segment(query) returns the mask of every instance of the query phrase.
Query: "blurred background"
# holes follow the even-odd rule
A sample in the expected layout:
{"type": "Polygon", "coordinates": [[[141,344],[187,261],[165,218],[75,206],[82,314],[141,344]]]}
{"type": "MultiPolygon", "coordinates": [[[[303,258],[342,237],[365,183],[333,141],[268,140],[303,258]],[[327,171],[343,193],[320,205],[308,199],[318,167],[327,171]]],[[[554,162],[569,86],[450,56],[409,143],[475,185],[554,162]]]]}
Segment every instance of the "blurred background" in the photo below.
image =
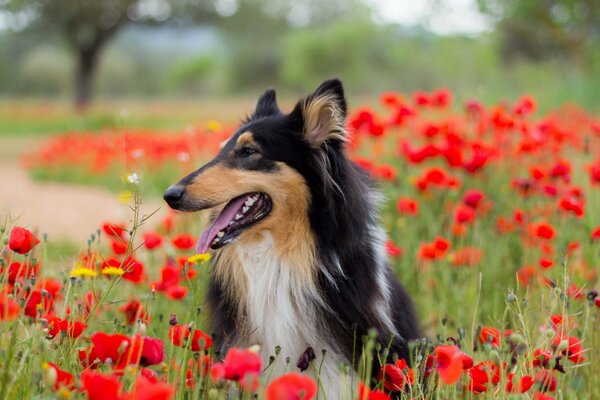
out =
{"type": "Polygon", "coordinates": [[[274,85],[284,110],[326,78],[340,77],[345,83],[351,109],[364,105],[377,105],[380,93],[390,91],[406,93],[444,88],[452,91],[455,108],[474,98],[486,104],[514,101],[524,93],[536,97],[541,113],[571,101],[594,112],[600,109],[600,7],[599,0],[127,0],[0,0],[0,181],[7,190],[0,191],[0,214],[39,225],[43,231],[80,240],[83,235],[95,230],[101,219],[127,219],[115,195],[123,187],[123,176],[134,171],[144,173],[137,160],[154,167],[148,203],[155,208],[162,206],[159,195],[170,183],[201,163],[209,155],[192,153],[211,136],[194,134],[201,131],[225,132],[253,109],[258,93],[274,85]]]}
{"type": "Polygon", "coordinates": [[[74,102],[79,107],[86,107],[92,100],[149,99],[237,98],[274,85],[284,97],[305,92],[327,77],[337,76],[342,78],[352,96],[372,96],[384,90],[412,91],[445,87],[454,91],[459,98],[473,96],[489,101],[513,97],[526,92],[537,96],[542,105],[556,104],[569,99],[588,107],[599,108],[600,99],[600,1],[593,0],[260,0],[0,0],[0,94],[4,100],[19,98],[48,98],[74,102]]]}

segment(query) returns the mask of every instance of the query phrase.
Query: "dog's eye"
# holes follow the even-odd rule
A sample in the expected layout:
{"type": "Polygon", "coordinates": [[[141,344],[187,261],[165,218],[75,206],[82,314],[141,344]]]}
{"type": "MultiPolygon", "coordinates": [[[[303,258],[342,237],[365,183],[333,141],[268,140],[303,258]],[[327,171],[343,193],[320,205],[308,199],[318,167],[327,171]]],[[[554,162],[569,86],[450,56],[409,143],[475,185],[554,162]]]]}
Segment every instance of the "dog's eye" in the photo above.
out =
{"type": "Polygon", "coordinates": [[[246,157],[248,157],[252,155],[257,153],[257,150],[254,149],[249,147],[242,147],[239,152],[241,156],[246,157]]]}

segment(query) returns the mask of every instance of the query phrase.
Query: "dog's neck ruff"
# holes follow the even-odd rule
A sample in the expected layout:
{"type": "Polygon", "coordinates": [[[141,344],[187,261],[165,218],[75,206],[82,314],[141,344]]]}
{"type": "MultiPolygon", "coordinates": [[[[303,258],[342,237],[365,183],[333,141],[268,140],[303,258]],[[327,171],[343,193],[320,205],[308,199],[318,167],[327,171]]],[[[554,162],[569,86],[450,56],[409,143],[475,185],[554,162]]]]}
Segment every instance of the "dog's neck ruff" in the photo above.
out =
{"type": "MultiPolygon", "coordinates": [[[[334,398],[338,398],[338,383],[345,378],[340,373],[339,365],[344,362],[344,358],[331,340],[323,335],[325,331],[319,318],[319,311],[327,306],[312,282],[307,282],[298,271],[302,270],[304,266],[296,265],[280,257],[274,240],[270,232],[263,232],[263,241],[245,245],[241,243],[235,245],[246,279],[246,296],[243,307],[242,334],[238,345],[247,346],[258,344],[261,348],[261,357],[265,363],[271,356],[275,356],[275,348],[279,346],[280,352],[270,367],[272,376],[277,376],[288,370],[294,370],[299,357],[308,347],[312,347],[320,358],[322,350],[326,350],[325,361],[321,369],[320,378],[322,382],[327,382],[331,387],[326,389],[334,398]],[[289,356],[291,366],[287,366],[286,360],[289,356]]],[[[307,371],[316,377],[315,371],[307,371]]],[[[306,260],[303,262],[314,262],[314,260],[306,260]]]]}

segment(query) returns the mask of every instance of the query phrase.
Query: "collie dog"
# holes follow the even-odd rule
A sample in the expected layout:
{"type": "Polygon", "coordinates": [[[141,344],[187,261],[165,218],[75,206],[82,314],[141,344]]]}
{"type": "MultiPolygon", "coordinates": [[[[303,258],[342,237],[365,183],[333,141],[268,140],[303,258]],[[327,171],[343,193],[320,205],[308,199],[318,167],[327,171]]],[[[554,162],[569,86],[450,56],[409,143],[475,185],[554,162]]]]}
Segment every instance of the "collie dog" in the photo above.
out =
{"type": "Polygon", "coordinates": [[[389,354],[397,353],[400,358],[409,359],[408,340],[419,338],[419,327],[411,299],[399,282],[388,263],[385,244],[386,236],[379,224],[377,211],[380,197],[367,173],[348,159],[344,149],[349,136],[345,128],[347,108],[342,83],[336,79],[323,82],[315,92],[300,100],[289,114],[282,113],[277,105],[275,91],[269,88],[258,100],[255,111],[223,146],[215,158],[168,189],[163,197],[173,209],[190,212],[212,209],[211,224],[201,233],[196,249],[199,254],[213,250],[213,268],[207,295],[208,312],[217,349],[223,354],[228,347],[259,345],[265,366],[278,347],[278,357],[271,359],[272,377],[294,368],[299,357],[311,346],[319,356],[321,351],[326,350],[319,376],[321,388],[329,399],[339,398],[349,387],[340,368],[341,363],[357,368],[362,337],[372,328],[378,332],[377,339],[385,349],[391,344],[389,354]]]}

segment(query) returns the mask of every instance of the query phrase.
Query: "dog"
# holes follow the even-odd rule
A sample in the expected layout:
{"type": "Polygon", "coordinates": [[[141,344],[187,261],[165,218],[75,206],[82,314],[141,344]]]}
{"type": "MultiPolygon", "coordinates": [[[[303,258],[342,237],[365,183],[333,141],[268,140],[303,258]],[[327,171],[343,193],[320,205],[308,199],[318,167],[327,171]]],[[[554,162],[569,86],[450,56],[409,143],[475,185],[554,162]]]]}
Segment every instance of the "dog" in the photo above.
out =
{"type": "Polygon", "coordinates": [[[386,236],[378,221],[378,207],[381,197],[367,173],[348,159],[344,148],[350,137],[345,128],[347,109],[343,86],[339,79],[324,81],[312,94],[300,100],[289,114],[282,113],[277,104],[275,91],[269,88],[258,100],[255,110],[223,146],[215,158],[168,189],[164,194],[165,201],[175,210],[191,212],[212,209],[211,225],[201,233],[196,250],[199,254],[213,250],[213,267],[206,299],[214,341],[221,352],[232,346],[260,345],[263,362],[271,362],[272,376],[291,370],[300,356],[311,346],[316,352],[325,351],[318,379],[329,400],[339,398],[349,392],[339,365],[344,364],[357,368],[362,337],[374,328],[383,349],[391,343],[389,354],[409,360],[408,341],[420,338],[419,324],[412,300],[388,264],[385,242],[386,236]],[[287,367],[286,358],[294,364],[287,367]]]}

